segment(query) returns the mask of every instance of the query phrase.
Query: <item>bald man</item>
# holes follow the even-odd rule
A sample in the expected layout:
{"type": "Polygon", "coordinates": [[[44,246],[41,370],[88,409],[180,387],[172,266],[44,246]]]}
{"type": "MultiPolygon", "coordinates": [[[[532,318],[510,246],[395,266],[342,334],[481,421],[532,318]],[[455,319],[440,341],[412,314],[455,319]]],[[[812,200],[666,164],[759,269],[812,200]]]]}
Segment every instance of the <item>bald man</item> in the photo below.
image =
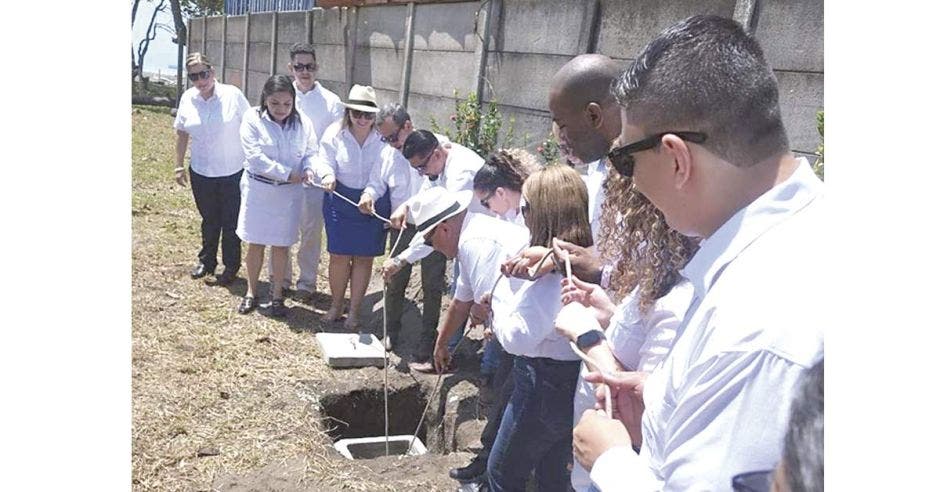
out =
{"type": "MultiPolygon", "coordinates": [[[[602,240],[599,236],[601,207],[604,200],[603,185],[607,172],[605,164],[607,151],[620,132],[620,110],[610,90],[611,83],[616,80],[622,69],[609,57],[597,54],[578,55],[563,66],[552,78],[549,95],[549,107],[553,122],[553,131],[565,156],[581,172],[589,193],[589,217],[595,244],[602,240]]],[[[562,241],[557,241],[555,247],[556,262],[564,262],[563,250],[569,254],[574,275],[583,280],[608,288],[610,276],[615,259],[600,259],[592,250],[562,241]]],[[[545,262],[543,274],[554,267],[554,262],[545,262]]],[[[531,260],[530,267],[538,260],[531,260]]],[[[524,257],[537,256],[528,254],[524,257]]]]}

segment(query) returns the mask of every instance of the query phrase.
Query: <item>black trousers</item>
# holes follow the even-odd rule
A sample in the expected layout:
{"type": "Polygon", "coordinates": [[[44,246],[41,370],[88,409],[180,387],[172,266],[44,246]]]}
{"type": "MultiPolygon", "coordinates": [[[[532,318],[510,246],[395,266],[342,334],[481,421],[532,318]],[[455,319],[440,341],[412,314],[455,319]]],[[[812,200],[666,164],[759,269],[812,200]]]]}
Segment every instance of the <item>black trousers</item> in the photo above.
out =
{"type": "Polygon", "coordinates": [[[215,270],[218,264],[217,255],[221,234],[222,262],[226,269],[237,272],[241,264],[241,241],[236,234],[236,230],[241,199],[240,188],[241,171],[229,176],[211,178],[200,175],[190,169],[191,186],[197,208],[202,218],[201,228],[202,246],[198,256],[199,262],[210,270],[215,270]]]}

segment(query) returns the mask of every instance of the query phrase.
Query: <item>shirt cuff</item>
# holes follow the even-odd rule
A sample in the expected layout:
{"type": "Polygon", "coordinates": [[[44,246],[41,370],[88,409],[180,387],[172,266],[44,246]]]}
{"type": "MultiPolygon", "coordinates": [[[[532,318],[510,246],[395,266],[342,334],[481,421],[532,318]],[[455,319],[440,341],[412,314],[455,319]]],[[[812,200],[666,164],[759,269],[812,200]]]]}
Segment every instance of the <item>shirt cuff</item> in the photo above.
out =
{"type": "MultiPolygon", "coordinates": [[[[590,478],[596,487],[602,491],[614,491],[624,489],[625,484],[637,484],[645,482],[639,479],[644,473],[648,473],[639,456],[627,446],[615,446],[604,452],[595,462],[590,472],[590,478]]],[[[635,490],[647,490],[638,488],[635,490]]]]}

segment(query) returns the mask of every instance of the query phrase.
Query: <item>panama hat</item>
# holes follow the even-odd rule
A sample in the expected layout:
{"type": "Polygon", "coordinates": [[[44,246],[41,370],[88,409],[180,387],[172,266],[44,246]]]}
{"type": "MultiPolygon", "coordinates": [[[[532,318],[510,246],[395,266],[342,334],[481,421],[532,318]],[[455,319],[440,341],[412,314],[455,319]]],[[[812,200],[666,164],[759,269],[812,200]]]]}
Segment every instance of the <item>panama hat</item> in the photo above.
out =
{"type": "Polygon", "coordinates": [[[422,192],[414,197],[409,205],[410,212],[416,227],[416,234],[409,245],[413,246],[425,243],[425,235],[442,222],[458,214],[467,208],[474,197],[472,190],[464,190],[457,192],[449,191],[441,186],[434,186],[422,192]]]}
{"type": "Polygon", "coordinates": [[[375,113],[379,111],[376,101],[376,97],[374,89],[370,86],[364,86],[356,84],[350,90],[348,100],[342,104],[346,107],[358,111],[375,113]]]}

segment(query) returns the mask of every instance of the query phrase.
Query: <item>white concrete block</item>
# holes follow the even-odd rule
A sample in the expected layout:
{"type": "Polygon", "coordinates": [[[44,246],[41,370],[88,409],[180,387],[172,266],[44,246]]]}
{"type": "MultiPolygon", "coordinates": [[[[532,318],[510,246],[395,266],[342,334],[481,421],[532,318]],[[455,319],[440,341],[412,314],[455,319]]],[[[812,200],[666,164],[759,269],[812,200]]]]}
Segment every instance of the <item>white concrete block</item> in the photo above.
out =
{"type": "Polygon", "coordinates": [[[316,333],[316,337],[320,350],[328,364],[332,367],[358,367],[373,366],[382,367],[385,360],[384,346],[373,334],[338,333],[316,333]]]}
{"type": "MultiPolygon", "coordinates": [[[[348,459],[370,459],[385,456],[385,436],[374,437],[342,439],[334,443],[334,448],[348,459]]],[[[408,449],[413,435],[397,435],[388,437],[389,445],[389,456],[396,456],[400,455],[413,456],[422,455],[428,453],[420,438],[414,438],[414,444],[408,449]]]]}

